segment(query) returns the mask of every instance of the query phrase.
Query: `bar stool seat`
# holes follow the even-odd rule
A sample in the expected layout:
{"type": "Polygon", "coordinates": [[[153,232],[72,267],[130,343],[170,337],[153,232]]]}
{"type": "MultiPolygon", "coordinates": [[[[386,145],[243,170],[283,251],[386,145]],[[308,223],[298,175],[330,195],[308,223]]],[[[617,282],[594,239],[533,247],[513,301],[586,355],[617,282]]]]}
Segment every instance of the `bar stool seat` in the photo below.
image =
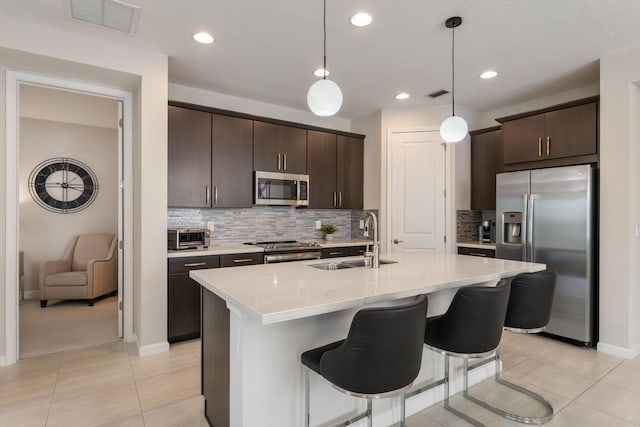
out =
{"type": "MultiPolygon", "coordinates": [[[[504,329],[518,333],[537,333],[544,330],[550,319],[556,281],[556,273],[550,269],[542,272],[520,274],[512,280],[511,289],[505,321],[504,329]]],[[[496,368],[495,381],[533,399],[541,404],[544,409],[544,415],[540,417],[532,417],[521,415],[506,411],[488,402],[470,394],[466,386],[463,393],[464,397],[485,408],[507,419],[526,424],[542,424],[551,420],[554,413],[552,405],[540,395],[528,389],[500,378],[500,362],[499,349],[497,349],[494,356],[496,368]]],[[[468,374],[468,369],[465,369],[465,378],[468,374]]]]}
{"type": "MultiPolygon", "coordinates": [[[[507,309],[510,289],[510,280],[504,278],[495,287],[477,286],[470,286],[458,289],[446,313],[442,315],[426,319],[424,342],[425,346],[431,350],[444,355],[444,374],[443,378],[420,387],[406,394],[406,398],[411,397],[444,383],[444,408],[473,425],[479,427],[485,427],[482,423],[452,407],[449,402],[449,385],[450,381],[449,364],[449,357],[463,358],[466,367],[469,358],[486,358],[492,355],[499,345],[507,309]]],[[[467,382],[468,376],[464,375],[464,388],[468,389],[467,382]]]]}
{"type": "MultiPolygon", "coordinates": [[[[304,425],[308,427],[310,422],[309,403],[310,398],[309,381],[309,373],[314,372],[321,376],[336,389],[348,395],[367,399],[367,409],[339,425],[347,425],[366,417],[370,427],[372,423],[372,399],[392,397],[398,395],[404,397],[404,393],[412,384],[419,372],[421,364],[424,332],[427,307],[427,296],[421,295],[407,303],[391,306],[368,308],[358,311],[354,317],[346,339],[327,344],[304,352],[300,357],[304,370],[304,425]]],[[[405,426],[404,399],[401,408],[401,425],[405,426]]]]}

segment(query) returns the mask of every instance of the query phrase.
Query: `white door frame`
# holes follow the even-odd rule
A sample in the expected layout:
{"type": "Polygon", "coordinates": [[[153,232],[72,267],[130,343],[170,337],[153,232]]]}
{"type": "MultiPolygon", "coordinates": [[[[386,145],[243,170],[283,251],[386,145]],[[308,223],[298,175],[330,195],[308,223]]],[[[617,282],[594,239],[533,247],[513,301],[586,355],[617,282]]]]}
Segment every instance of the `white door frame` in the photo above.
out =
{"type": "Polygon", "coordinates": [[[123,336],[125,343],[134,340],[133,327],[133,280],[132,249],[133,199],[132,195],[133,179],[132,159],[133,153],[133,94],[128,91],[80,82],[9,70],[6,73],[6,154],[5,177],[6,181],[5,256],[5,354],[0,359],[0,366],[16,363],[19,355],[19,281],[18,277],[19,219],[18,163],[19,149],[19,88],[21,84],[43,86],[55,89],[67,90],[122,101],[124,124],[122,153],[118,167],[122,169],[124,192],[123,209],[117,208],[124,224],[124,256],[120,261],[123,265],[123,311],[124,321],[123,336]]]}
{"type": "MultiPolygon", "coordinates": [[[[455,168],[453,159],[455,159],[455,149],[454,144],[445,144],[445,189],[446,193],[445,202],[444,226],[446,239],[445,246],[445,252],[452,252],[453,244],[455,240],[455,220],[453,216],[455,212],[455,189],[453,185],[455,181],[455,168]]],[[[390,161],[392,157],[392,147],[391,142],[393,134],[420,132],[430,132],[439,131],[439,129],[423,128],[388,128],[386,138],[386,176],[385,191],[388,192],[391,185],[390,161]]],[[[387,194],[384,209],[387,211],[383,213],[385,218],[386,230],[383,246],[389,251],[389,241],[392,228],[390,212],[392,212],[391,203],[391,197],[387,194]]]]}

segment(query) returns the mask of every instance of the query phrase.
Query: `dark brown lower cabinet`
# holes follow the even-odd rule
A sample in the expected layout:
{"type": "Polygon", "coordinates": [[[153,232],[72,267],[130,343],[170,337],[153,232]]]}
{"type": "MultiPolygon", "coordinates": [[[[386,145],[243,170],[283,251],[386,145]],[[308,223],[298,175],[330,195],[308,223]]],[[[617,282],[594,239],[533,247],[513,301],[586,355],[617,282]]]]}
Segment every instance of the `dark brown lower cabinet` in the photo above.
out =
{"type": "Polygon", "coordinates": [[[495,249],[485,248],[458,247],[458,254],[464,255],[468,255],[482,257],[486,257],[495,258],[496,253],[495,249]]]}
{"type": "Polygon", "coordinates": [[[364,255],[367,246],[348,246],[346,247],[339,247],[325,248],[321,249],[321,258],[325,258],[344,257],[353,256],[364,255]]]}
{"type": "Polygon", "coordinates": [[[224,300],[202,287],[202,327],[201,350],[201,376],[202,382],[201,387],[205,402],[205,416],[210,426],[229,426],[229,389],[230,385],[229,374],[229,343],[230,337],[229,332],[230,326],[229,311],[224,300]]]}
{"type": "Polygon", "coordinates": [[[167,331],[169,344],[200,337],[200,312],[201,308],[200,285],[189,277],[189,271],[197,269],[214,268],[219,267],[219,256],[206,256],[171,258],[168,260],[167,331]]]}

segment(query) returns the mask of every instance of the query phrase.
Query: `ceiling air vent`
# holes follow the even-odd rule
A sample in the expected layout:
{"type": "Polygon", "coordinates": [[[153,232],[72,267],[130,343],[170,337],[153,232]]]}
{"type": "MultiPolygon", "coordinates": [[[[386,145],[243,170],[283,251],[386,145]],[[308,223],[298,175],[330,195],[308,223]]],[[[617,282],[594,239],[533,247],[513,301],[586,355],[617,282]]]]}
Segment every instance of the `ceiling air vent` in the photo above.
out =
{"type": "Polygon", "coordinates": [[[139,7],[127,4],[118,0],[68,0],[66,13],[68,18],[130,35],[134,35],[139,17],[140,11],[139,7]]]}
{"type": "Polygon", "coordinates": [[[426,96],[428,96],[432,98],[436,98],[444,95],[450,92],[446,91],[448,90],[441,89],[440,90],[430,93],[426,96]]]}

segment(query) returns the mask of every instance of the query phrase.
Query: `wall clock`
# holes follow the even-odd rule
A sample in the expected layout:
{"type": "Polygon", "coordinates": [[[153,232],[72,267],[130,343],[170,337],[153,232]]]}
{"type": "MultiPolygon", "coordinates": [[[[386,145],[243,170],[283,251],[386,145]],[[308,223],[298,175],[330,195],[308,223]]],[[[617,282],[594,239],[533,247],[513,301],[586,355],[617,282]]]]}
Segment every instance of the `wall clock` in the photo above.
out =
{"type": "Polygon", "coordinates": [[[80,161],[69,158],[61,157],[46,160],[35,167],[29,177],[29,188],[32,198],[41,206],[50,211],[63,214],[77,212],[86,208],[95,200],[98,190],[98,181],[92,170],[80,161]]]}

